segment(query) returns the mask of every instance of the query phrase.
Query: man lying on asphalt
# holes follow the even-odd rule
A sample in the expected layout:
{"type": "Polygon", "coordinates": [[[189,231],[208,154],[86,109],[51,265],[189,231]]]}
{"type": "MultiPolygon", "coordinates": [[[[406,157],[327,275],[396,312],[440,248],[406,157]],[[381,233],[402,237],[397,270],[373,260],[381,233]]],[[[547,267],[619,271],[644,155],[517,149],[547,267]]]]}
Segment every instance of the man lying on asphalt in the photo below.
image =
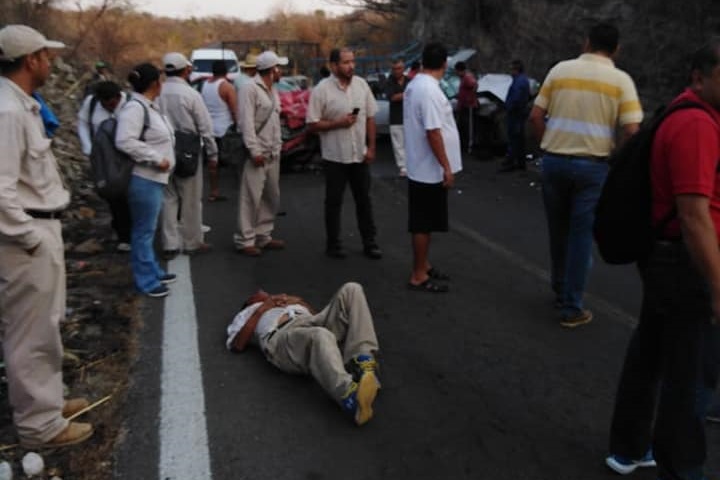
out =
{"type": "Polygon", "coordinates": [[[370,420],[373,414],[372,406],[380,385],[376,375],[376,362],[374,355],[379,349],[372,319],[362,286],[356,283],[346,283],[338,291],[323,310],[318,313],[300,297],[283,294],[272,295],[260,290],[249,298],[228,328],[227,348],[233,351],[243,351],[249,342],[260,347],[268,361],[284,372],[310,374],[331,397],[338,401],[344,411],[352,415],[356,424],[361,425],[370,420]]]}

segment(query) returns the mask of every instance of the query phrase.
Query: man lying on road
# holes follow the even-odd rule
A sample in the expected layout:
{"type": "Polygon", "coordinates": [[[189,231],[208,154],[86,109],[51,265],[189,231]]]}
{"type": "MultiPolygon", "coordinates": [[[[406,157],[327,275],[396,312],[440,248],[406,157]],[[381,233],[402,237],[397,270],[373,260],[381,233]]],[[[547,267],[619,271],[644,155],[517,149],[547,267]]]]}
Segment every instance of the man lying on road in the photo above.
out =
{"type": "Polygon", "coordinates": [[[243,351],[249,342],[259,346],[268,361],[284,372],[310,374],[331,397],[338,401],[344,411],[352,415],[356,424],[361,425],[370,420],[373,414],[372,406],[380,385],[376,375],[376,361],[374,356],[379,348],[372,319],[362,286],[356,283],[346,283],[338,291],[323,310],[318,313],[300,297],[283,294],[272,295],[260,290],[249,298],[228,328],[227,348],[233,351],[243,351]]]}

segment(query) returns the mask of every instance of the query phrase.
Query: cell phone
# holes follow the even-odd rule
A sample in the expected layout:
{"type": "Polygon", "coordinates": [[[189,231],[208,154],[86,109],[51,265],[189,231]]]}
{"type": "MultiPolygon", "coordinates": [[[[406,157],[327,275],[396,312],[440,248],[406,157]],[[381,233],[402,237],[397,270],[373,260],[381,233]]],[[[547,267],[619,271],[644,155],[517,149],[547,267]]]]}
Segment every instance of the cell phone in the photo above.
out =
{"type": "Polygon", "coordinates": [[[357,107],[352,110],[352,115],[358,115],[360,110],[361,109],[357,107]]]}

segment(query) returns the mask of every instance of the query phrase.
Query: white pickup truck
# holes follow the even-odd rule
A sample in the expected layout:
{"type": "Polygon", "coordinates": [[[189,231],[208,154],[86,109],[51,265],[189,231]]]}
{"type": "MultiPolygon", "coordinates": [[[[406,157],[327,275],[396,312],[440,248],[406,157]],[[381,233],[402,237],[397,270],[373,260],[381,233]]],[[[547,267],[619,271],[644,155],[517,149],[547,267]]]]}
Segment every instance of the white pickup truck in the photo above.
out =
{"type": "Polygon", "coordinates": [[[193,50],[190,60],[193,66],[193,71],[190,77],[190,81],[194,82],[198,80],[212,76],[212,63],[218,60],[222,60],[226,63],[228,72],[228,79],[233,80],[239,75],[239,63],[237,55],[233,50],[217,48],[205,48],[193,50]]]}

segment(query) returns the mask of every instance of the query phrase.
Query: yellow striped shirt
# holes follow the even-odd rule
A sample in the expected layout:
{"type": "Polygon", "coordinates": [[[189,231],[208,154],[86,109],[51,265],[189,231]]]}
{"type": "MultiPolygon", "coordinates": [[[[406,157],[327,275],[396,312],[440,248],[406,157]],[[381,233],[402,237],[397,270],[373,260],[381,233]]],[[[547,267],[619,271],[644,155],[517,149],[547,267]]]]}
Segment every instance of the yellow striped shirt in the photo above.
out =
{"type": "Polygon", "coordinates": [[[597,54],[586,53],[576,59],[560,62],[550,70],[535,101],[535,105],[545,110],[548,118],[544,135],[541,142],[541,148],[549,152],[567,155],[603,157],[608,156],[614,147],[615,130],[618,125],[641,123],[643,114],[634,83],[628,74],[615,67],[611,59],[597,54]]]}

